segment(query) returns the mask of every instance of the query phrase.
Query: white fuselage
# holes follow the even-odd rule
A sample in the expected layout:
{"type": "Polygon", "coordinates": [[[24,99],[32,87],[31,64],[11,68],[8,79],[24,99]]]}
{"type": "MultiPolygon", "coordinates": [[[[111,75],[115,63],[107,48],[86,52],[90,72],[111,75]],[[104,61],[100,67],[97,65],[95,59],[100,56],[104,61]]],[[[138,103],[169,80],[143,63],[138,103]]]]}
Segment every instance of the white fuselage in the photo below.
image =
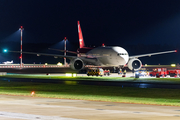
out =
{"type": "Polygon", "coordinates": [[[12,64],[14,62],[12,61],[5,61],[7,62],[3,62],[3,64],[12,64]]]}
{"type": "Polygon", "coordinates": [[[109,47],[98,47],[93,49],[86,53],[86,55],[90,57],[94,57],[97,58],[99,63],[101,63],[101,65],[107,66],[111,66],[124,65],[128,62],[129,58],[129,56],[127,52],[124,48],[116,46],[110,47],[112,46],[107,46],[109,47]]]}

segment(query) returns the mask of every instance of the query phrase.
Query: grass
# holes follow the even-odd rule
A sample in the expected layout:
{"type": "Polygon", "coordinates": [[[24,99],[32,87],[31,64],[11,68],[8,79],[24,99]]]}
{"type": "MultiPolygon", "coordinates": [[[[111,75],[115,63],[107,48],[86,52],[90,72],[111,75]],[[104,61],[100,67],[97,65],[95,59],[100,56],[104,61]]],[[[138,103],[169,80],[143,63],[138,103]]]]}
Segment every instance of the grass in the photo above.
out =
{"type": "Polygon", "coordinates": [[[42,83],[22,82],[16,82],[0,81],[0,94],[15,95],[19,95],[37,97],[55,98],[70,99],[84,100],[103,101],[115,102],[132,103],[146,104],[165,105],[176,106],[180,106],[180,94],[179,96],[180,90],[178,89],[166,89],[146,88],[125,88],[114,86],[104,86],[84,85],[77,85],[57,84],[42,83]],[[32,91],[36,91],[34,95],[30,95],[32,91]]]}

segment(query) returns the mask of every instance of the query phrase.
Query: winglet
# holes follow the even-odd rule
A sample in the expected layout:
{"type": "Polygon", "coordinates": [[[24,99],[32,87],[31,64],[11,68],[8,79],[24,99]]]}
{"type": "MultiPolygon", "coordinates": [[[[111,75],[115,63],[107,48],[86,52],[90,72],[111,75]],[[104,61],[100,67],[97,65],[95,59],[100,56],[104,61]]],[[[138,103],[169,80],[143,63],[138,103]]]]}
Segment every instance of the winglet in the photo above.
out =
{"type": "Polygon", "coordinates": [[[78,26],[78,30],[79,40],[80,48],[86,47],[85,46],[85,44],[83,38],[82,31],[80,26],[80,22],[78,20],[77,22],[78,26]]]}

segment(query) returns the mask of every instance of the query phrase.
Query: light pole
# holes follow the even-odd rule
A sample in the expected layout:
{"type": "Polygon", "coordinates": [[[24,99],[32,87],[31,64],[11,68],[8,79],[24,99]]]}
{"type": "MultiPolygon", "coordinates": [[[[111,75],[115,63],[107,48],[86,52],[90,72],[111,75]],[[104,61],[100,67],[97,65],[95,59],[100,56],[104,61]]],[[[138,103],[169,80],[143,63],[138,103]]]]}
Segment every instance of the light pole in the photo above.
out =
{"type": "Polygon", "coordinates": [[[20,55],[20,67],[22,67],[22,32],[24,29],[22,25],[19,29],[21,32],[21,48],[20,52],[21,50],[20,55]]]}
{"type": "MultiPolygon", "coordinates": [[[[66,56],[66,42],[67,40],[65,36],[64,41],[64,56],[66,56]]],[[[66,67],[66,57],[64,57],[64,64],[66,67]]]]}

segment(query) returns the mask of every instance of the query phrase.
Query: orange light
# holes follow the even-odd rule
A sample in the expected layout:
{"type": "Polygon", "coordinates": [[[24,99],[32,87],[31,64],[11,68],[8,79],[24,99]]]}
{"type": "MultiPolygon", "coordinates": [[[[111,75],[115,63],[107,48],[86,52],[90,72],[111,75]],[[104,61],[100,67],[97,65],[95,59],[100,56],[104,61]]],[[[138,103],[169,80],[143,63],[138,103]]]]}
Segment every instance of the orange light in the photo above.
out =
{"type": "Polygon", "coordinates": [[[33,91],[32,90],[31,95],[34,95],[36,93],[33,91]]]}

